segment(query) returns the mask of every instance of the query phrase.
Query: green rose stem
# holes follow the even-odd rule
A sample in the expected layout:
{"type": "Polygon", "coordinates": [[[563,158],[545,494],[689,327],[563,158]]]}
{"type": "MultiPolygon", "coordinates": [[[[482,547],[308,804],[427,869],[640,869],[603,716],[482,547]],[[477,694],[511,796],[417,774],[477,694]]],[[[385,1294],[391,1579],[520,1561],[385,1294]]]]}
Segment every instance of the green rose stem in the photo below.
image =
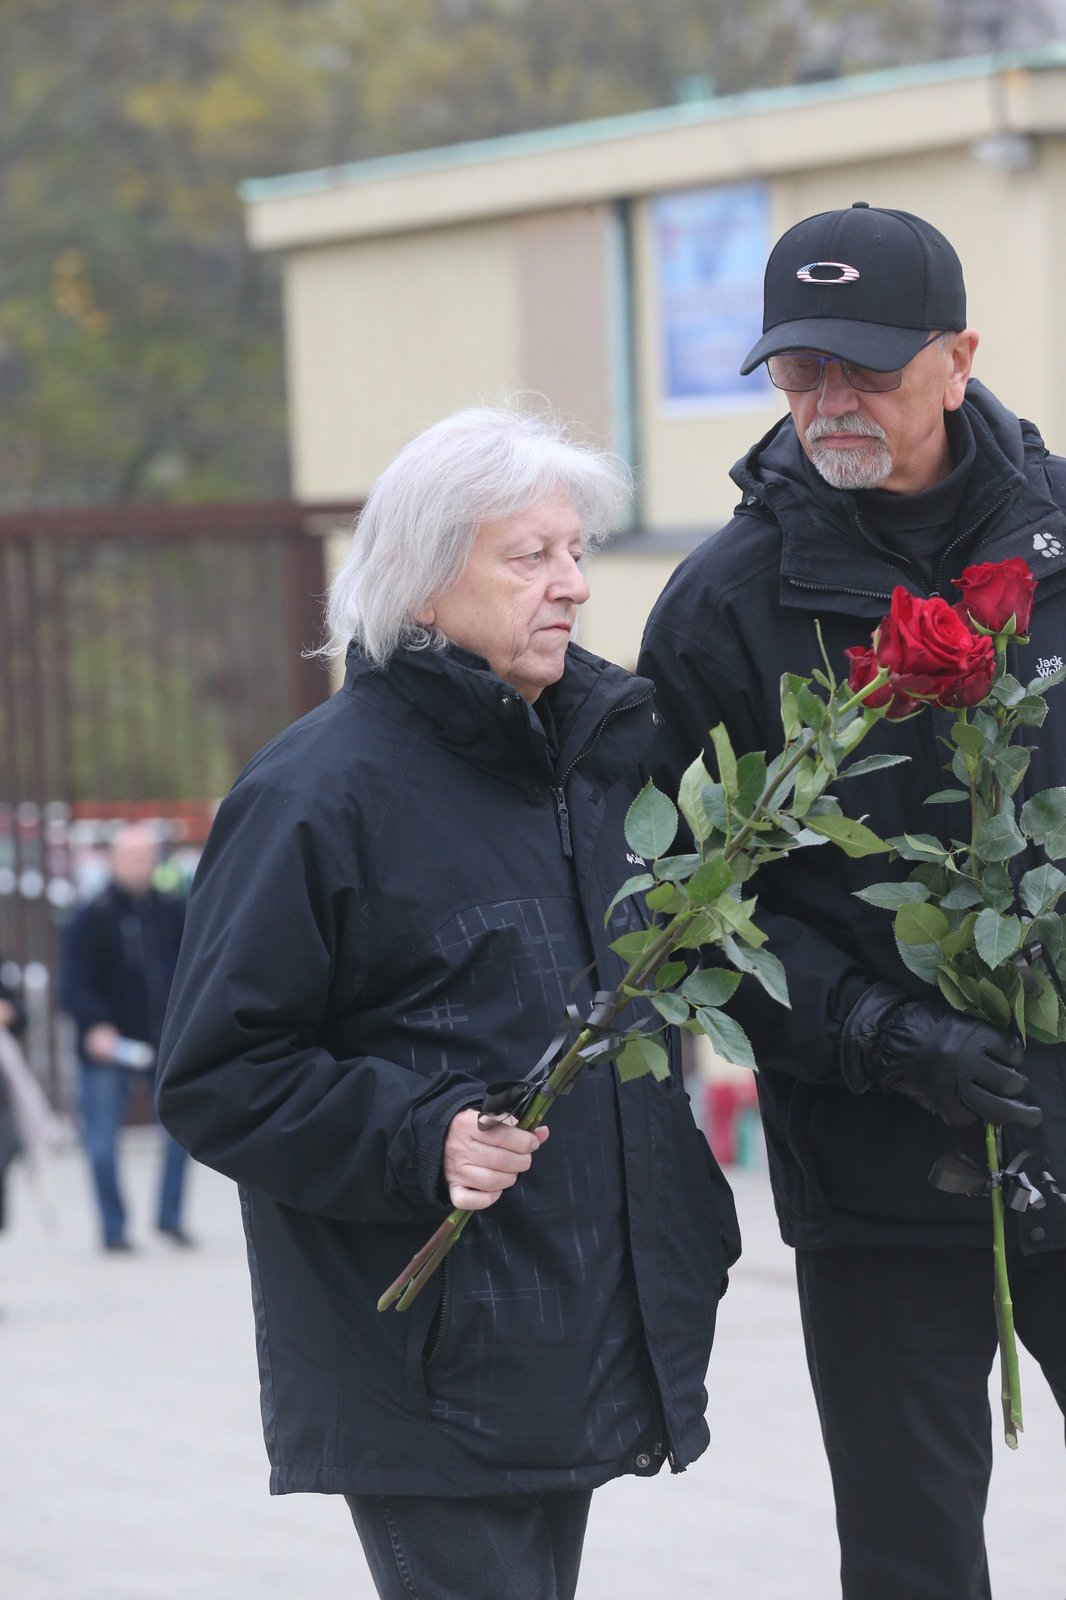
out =
{"type": "MultiPolygon", "coordinates": [[[[474,1211],[457,1207],[453,1209],[380,1298],[376,1308],[382,1312],[394,1304],[399,1312],[407,1309],[457,1241],[474,1211]]],[[[535,1094],[516,1126],[529,1131],[542,1125],[555,1099],[569,1089],[585,1066],[581,1053],[601,1036],[596,1028],[584,1028],[553,1069],[543,1089],[535,1094]]],[[[643,989],[686,935],[693,921],[707,914],[707,906],[691,906],[676,913],[626,971],[618,987],[623,991],[643,989]]],[[[743,825],[722,851],[723,861],[730,862],[744,849],[782,784],[819,743],[819,732],[811,732],[773,774],[743,825]]],[[[887,681],[888,672],[883,670],[841,706],[838,715],[841,719],[887,681]]],[[[881,712],[866,712],[867,726],[862,737],[880,718],[881,712]]],[[[620,1011],[635,996],[629,995],[616,1007],[620,1011]]]]}
{"type": "MultiPolygon", "coordinates": [[[[995,1283],[994,1299],[1000,1358],[1002,1403],[1005,1441],[1010,1448],[1018,1449],[1017,1433],[1023,1429],[1019,1368],[1014,1326],[1013,1308],[1006,1262],[1003,1194],[1000,1185],[994,1185],[991,1192],[995,1283]]],[[[993,1124],[986,1124],[985,1131],[988,1166],[991,1175],[1001,1170],[1002,1160],[999,1132],[993,1124]]]]}
{"type": "MultiPolygon", "coordinates": [[[[994,1302],[1000,1360],[1002,1405],[1005,1441],[1010,1448],[1018,1449],[1018,1434],[1023,1428],[1020,1377],[1013,1311],[1006,1258],[1003,1191],[997,1176],[1003,1165],[1001,1132],[995,1124],[985,1123],[986,1155],[990,1179],[993,1228],[994,1302]]],[[[1004,809],[1008,798],[999,780],[993,780],[991,791],[991,811],[994,816],[1004,809]]],[[[1006,664],[1006,637],[997,634],[994,638],[997,662],[997,678],[1003,675],[1006,664]]],[[[976,770],[971,781],[974,843],[977,829],[976,770]]],[[[997,704],[995,714],[998,727],[1002,730],[1007,720],[1007,708],[997,704]]],[[[979,867],[971,850],[971,863],[976,878],[979,867]]]]}

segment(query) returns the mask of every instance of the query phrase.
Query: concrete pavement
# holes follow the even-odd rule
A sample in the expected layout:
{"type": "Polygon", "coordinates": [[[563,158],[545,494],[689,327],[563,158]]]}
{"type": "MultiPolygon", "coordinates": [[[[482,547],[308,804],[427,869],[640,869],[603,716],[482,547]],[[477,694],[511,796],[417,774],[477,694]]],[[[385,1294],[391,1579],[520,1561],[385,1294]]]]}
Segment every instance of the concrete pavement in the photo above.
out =
{"type": "MultiPolygon", "coordinates": [[[[200,1167],[190,1174],[189,1226],[202,1243],[195,1252],[179,1252],[148,1230],[155,1179],[155,1132],[137,1129],[127,1134],[124,1154],[142,1249],[130,1259],[99,1254],[81,1157],[73,1148],[57,1156],[50,1176],[57,1224],[47,1226],[20,1174],[13,1181],[11,1225],[0,1241],[0,1600],[374,1600],[343,1501],[330,1496],[269,1497],[259,1419],[251,1311],[237,1198],[229,1182],[200,1167]]],[[[735,1170],[733,1176],[746,1246],[723,1309],[709,1380],[712,1446],[686,1474],[610,1484],[594,1500],[579,1600],[833,1600],[840,1595],[830,1492],[803,1360],[790,1253],[779,1242],[763,1171],[735,1170]]],[[[995,1593],[1009,1600],[1066,1600],[1066,1469],[1061,1418],[1036,1368],[1022,1353],[1027,1430],[1016,1455],[999,1445],[988,1524],[995,1593]]]]}

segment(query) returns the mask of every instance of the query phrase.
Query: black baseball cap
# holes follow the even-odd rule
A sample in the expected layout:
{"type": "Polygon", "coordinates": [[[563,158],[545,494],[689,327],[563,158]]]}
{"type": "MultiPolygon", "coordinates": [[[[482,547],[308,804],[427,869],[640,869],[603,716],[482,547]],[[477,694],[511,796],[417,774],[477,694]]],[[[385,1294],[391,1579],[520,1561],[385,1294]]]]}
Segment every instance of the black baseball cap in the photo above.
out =
{"type": "Polygon", "coordinates": [[[822,213],[801,221],[784,234],[771,252],[765,273],[763,334],[739,369],[745,375],[770,356],[786,350],[813,349],[884,372],[904,367],[934,330],[960,330],[966,326],[966,297],[961,262],[949,241],[932,225],[909,212],[872,207],[858,201],[847,209],[822,213]]]}

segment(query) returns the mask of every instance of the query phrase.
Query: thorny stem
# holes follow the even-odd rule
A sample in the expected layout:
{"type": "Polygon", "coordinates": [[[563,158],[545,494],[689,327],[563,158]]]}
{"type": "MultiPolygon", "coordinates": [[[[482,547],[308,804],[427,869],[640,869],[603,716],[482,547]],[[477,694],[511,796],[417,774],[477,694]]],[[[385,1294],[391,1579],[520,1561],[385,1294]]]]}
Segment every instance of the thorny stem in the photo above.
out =
{"type": "MultiPolygon", "coordinates": [[[[1002,1403],[1005,1441],[1011,1449],[1018,1447],[1018,1432],[1022,1431],[1022,1408],[1018,1357],[1014,1326],[1013,1308],[1006,1262],[1003,1195],[1001,1185],[994,1181],[991,1193],[993,1225],[994,1278],[994,1300],[1000,1358],[1002,1403]]],[[[1001,1169],[1002,1159],[998,1129],[990,1123],[985,1127],[988,1168],[992,1179],[1001,1169]]]]}

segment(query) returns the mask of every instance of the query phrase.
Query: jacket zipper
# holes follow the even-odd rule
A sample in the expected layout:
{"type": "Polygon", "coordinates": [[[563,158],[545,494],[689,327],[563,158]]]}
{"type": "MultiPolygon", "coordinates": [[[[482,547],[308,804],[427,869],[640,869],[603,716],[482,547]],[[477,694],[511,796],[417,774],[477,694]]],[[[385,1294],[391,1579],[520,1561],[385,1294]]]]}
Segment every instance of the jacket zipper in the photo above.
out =
{"type": "Polygon", "coordinates": [[[607,723],[617,716],[635,709],[649,701],[653,696],[653,690],[636,700],[615,708],[605,714],[587,745],[574,757],[562,774],[557,775],[551,790],[555,804],[563,856],[567,859],[573,859],[573,849],[568,807],[565,795],[565,783],[578,763],[586,757],[595,746],[607,723]]]}
{"type": "MultiPolygon", "coordinates": [[[[961,545],[965,544],[1010,499],[1012,491],[1008,491],[990,506],[981,517],[953,539],[941,556],[936,586],[931,592],[938,595],[941,589],[946,568],[952,553],[961,545]]],[[[890,601],[891,595],[882,591],[873,591],[836,585],[808,583],[791,577],[787,580],[792,587],[815,592],[829,592],[856,597],[890,601]]],[[[898,557],[892,552],[893,559],[913,572],[918,572],[905,557],[898,557]]],[[[860,517],[856,515],[856,524],[865,541],[871,543],[860,517]]],[[[927,598],[930,592],[922,582],[921,587],[927,598]]]]}

